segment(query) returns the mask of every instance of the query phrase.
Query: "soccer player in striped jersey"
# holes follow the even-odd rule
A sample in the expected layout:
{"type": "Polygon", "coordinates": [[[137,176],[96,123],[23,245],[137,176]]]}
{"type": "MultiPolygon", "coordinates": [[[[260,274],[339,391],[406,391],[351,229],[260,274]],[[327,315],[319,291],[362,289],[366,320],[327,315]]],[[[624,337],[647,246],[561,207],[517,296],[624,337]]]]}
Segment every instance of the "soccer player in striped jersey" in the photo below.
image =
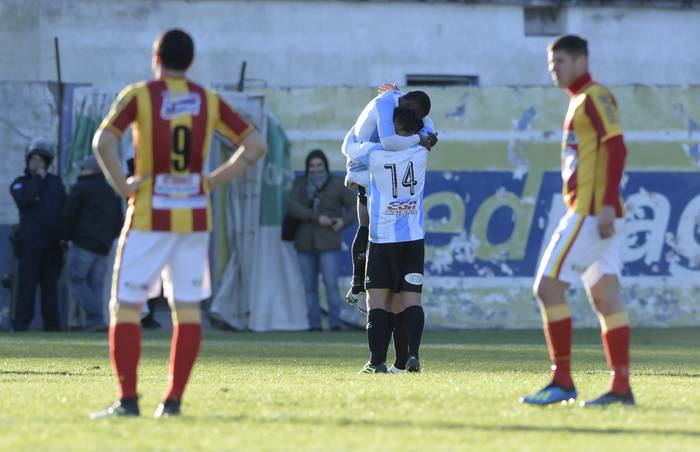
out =
{"type": "MultiPolygon", "coordinates": [[[[401,92],[395,84],[385,84],[379,87],[379,94],[366,105],[353,126],[346,135],[341,149],[347,158],[346,186],[358,189],[357,209],[359,225],[352,246],[352,260],[353,272],[352,285],[346,295],[346,299],[351,306],[363,302],[362,295],[364,288],[367,249],[369,238],[369,218],[367,207],[366,187],[369,180],[369,169],[365,164],[349,157],[349,149],[355,148],[364,142],[380,143],[386,151],[395,151],[419,144],[429,149],[437,143],[437,135],[432,121],[428,115],[431,107],[430,98],[423,91],[401,92]],[[398,135],[394,125],[394,111],[398,106],[413,109],[423,121],[425,126],[417,133],[406,136],[398,135]]],[[[394,312],[389,312],[389,336],[393,334],[396,357],[393,366],[388,370],[392,373],[400,373],[404,371],[408,357],[405,329],[405,316],[398,303],[394,303],[394,312]]]]}
{"type": "MultiPolygon", "coordinates": [[[[405,319],[408,348],[407,371],[416,372],[420,371],[419,352],[424,322],[424,315],[421,303],[424,263],[424,225],[423,194],[427,164],[428,149],[417,142],[398,152],[386,150],[381,144],[367,142],[351,148],[349,157],[366,165],[369,169],[368,197],[369,225],[369,244],[366,281],[368,314],[367,331],[370,354],[370,360],[360,373],[382,373],[388,371],[385,364],[391,329],[390,319],[394,294],[399,293],[405,319]]],[[[394,123],[398,134],[405,137],[417,133],[423,126],[423,122],[413,109],[398,106],[394,113],[394,123]]]]}
{"type": "Polygon", "coordinates": [[[555,83],[569,94],[569,106],[564,122],[561,169],[564,200],[568,208],[542,257],[534,285],[534,292],[540,303],[546,341],[553,369],[552,381],[547,387],[522,399],[524,403],[539,405],[573,401],[577,395],[571,373],[572,321],[565,294],[570,284],[581,278],[601,324],[601,335],[608,364],[612,371],[609,391],[595,399],[583,402],[582,406],[608,405],[614,403],[635,404],[629,381],[629,340],[630,330],[627,312],[620,296],[619,280],[621,269],[621,242],[623,238],[623,203],[619,192],[627,150],[624,143],[617,104],[611,92],[593,80],[588,71],[588,50],[586,40],[573,34],[556,38],[548,47],[549,70],[555,83]]]}
{"type": "Polygon", "coordinates": [[[109,335],[110,355],[121,398],[106,410],[92,414],[93,418],[140,415],[137,397],[137,370],[141,347],[140,313],[146,300],[160,289],[161,280],[172,311],[173,324],[168,387],[162,402],[156,410],[156,417],[179,415],[183,393],[198,352],[202,336],[200,302],[211,295],[208,253],[211,224],[210,190],[240,176],[266,152],[267,147],[262,136],[218,95],[187,79],[186,75],[194,56],[194,45],[190,35],[174,28],[162,34],[154,41],[152,65],[156,79],[128,85],[118,96],[94,137],[93,149],[108,180],[118,194],[128,199],[128,210],[118,247],[113,276],[109,335]],[[229,160],[207,175],[204,166],[215,129],[239,146],[229,160]],[[135,176],[127,180],[121,166],[117,147],[122,135],[131,124],[135,148],[135,176]]]}

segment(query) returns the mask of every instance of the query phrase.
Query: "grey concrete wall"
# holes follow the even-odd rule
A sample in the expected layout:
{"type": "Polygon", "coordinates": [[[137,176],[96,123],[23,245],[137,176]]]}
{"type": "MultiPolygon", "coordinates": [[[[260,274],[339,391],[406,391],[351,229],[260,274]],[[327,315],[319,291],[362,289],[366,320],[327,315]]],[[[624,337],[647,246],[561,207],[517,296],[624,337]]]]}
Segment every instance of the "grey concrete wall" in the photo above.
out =
{"type": "MultiPolygon", "coordinates": [[[[0,158],[0,224],[10,224],[18,222],[18,214],[16,206],[9,192],[9,187],[14,178],[22,175],[25,168],[25,151],[32,138],[42,136],[56,142],[58,126],[57,98],[50,84],[34,82],[29,83],[5,82],[0,82],[0,142],[2,146],[2,158],[0,158]]],[[[50,171],[55,173],[55,164],[50,171]]]]}
{"type": "MultiPolygon", "coordinates": [[[[0,41],[4,43],[0,56],[0,80],[54,80],[53,36],[60,38],[64,79],[69,82],[87,82],[110,88],[150,76],[150,45],[159,31],[178,25],[194,34],[198,55],[191,75],[205,83],[236,80],[242,60],[249,61],[249,77],[263,80],[271,87],[370,86],[388,80],[402,83],[406,73],[478,74],[483,85],[549,85],[544,49],[550,37],[525,37],[522,5],[489,5],[484,2],[402,2],[182,0],[0,0],[0,41]]],[[[592,53],[592,68],[597,78],[608,84],[695,84],[700,68],[700,10],[577,6],[564,9],[566,30],[588,36],[592,53]]]]}

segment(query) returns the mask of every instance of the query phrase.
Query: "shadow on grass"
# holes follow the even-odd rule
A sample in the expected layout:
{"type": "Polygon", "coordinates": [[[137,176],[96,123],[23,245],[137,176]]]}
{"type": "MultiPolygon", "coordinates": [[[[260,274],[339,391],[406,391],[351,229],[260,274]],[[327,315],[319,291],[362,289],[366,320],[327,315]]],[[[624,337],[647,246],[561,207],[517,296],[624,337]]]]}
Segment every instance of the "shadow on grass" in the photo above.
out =
{"type": "Polygon", "coordinates": [[[385,420],[375,419],[369,420],[344,418],[330,420],[326,418],[315,418],[287,416],[276,418],[259,418],[242,415],[231,416],[221,415],[203,417],[208,420],[221,421],[246,422],[270,424],[276,424],[287,423],[297,425],[306,425],[317,427],[324,424],[340,427],[356,427],[389,428],[419,430],[429,429],[440,430],[471,430],[491,432],[565,433],[578,434],[613,435],[652,435],[700,438],[700,430],[640,428],[606,428],[559,426],[548,426],[517,424],[511,425],[499,425],[479,424],[467,422],[444,421],[436,422],[414,422],[403,420],[385,420]]]}

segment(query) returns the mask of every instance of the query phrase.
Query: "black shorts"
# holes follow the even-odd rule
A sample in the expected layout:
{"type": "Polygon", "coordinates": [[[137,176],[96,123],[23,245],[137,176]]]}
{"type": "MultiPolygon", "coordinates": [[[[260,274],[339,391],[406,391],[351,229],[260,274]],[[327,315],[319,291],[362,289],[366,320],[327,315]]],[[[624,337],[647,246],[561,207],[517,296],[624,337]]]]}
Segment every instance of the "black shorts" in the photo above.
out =
{"type": "Polygon", "coordinates": [[[364,186],[358,185],[358,199],[361,205],[367,206],[367,202],[368,202],[366,193],[366,189],[364,186]]]}
{"type": "Polygon", "coordinates": [[[370,289],[390,289],[394,292],[422,292],[424,264],[424,239],[415,241],[395,243],[370,243],[367,258],[367,266],[365,288],[370,289]]]}

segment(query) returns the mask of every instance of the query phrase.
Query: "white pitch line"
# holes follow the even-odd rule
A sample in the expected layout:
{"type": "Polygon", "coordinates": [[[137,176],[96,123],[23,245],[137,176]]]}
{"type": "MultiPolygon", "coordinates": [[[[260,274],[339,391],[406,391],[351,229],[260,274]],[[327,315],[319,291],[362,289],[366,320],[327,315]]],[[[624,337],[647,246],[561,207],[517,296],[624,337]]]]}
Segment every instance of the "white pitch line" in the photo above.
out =
{"type": "MultiPolygon", "coordinates": [[[[479,131],[454,131],[439,133],[440,141],[463,142],[507,142],[513,140],[525,142],[552,142],[557,143],[561,141],[562,135],[560,131],[555,132],[537,131],[508,131],[483,130],[479,131]]],[[[691,134],[687,131],[681,130],[669,130],[667,131],[629,131],[624,133],[625,140],[629,142],[687,142],[700,140],[700,134],[691,134]]],[[[292,129],[285,131],[289,139],[293,141],[342,141],[347,131],[335,130],[314,130],[292,129]]]]}

